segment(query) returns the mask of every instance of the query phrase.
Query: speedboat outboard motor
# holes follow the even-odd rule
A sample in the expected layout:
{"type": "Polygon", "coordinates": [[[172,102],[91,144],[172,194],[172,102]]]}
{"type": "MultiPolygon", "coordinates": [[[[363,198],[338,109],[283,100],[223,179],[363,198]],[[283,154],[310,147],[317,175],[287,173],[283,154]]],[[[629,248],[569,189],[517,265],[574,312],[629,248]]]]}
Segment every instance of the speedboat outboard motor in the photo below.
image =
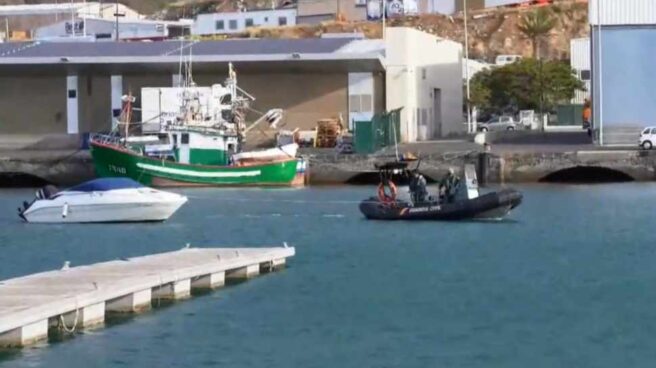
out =
{"type": "Polygon", "coordinates": [[[18,209],[18,214],[23,220],[27,221],[23,213],[28,210],[33,203],[38,200],[47,200],[52,198],[59,192],[58,188],[53,185],[49,184],[42,188],[38,189],[35,193],[35,199],[31,202],[23,201],[23,207],[18,209]]]}

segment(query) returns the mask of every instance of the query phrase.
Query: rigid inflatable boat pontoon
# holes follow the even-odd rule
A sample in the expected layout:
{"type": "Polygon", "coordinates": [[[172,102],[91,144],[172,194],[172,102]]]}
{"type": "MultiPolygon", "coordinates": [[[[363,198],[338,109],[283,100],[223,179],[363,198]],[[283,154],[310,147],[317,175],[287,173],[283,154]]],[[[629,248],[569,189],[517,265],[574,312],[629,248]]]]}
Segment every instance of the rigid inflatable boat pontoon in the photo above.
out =
{"type": "Polygon", "coordinates": [[[407,200],[397,198],[397,189],[391,178],[411,178],[418,169],[419,163],[414,170],[408,170],[408,162],[398,162],[398,161],[376,166],[381,176],[381,184],[379,185],[378,196],[367,199],[361,202],[359,206],[360,210],[367,219],[384,220],[455,220],[478,219],[502,219],[513,209],[521,203],[523,195],[515,189],[506,189],[480,195],[474,165],[465,165],[465,181],[460,180],[454,190],[455,194],[451,200],[429,196],[418,203],[414,203],[415,199],[407,200]]]}

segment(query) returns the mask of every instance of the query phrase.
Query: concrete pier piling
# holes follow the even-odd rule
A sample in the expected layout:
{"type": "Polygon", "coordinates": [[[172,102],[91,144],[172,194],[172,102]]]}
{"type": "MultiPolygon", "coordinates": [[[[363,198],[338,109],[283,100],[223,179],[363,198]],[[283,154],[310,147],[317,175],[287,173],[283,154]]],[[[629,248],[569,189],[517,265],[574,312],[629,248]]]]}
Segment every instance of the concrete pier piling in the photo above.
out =
{"type": "Polygon", "coordinates": [[[182,299],[190,297],[193,289],[205,290],[222,287],[227,279],[246,279],[260,275],[260,270],[273,271],[284,265],[287,257],[295,256],[295,248],[286,246],[278,248],[187,248],[177,251],[77,267],[73,267],[16,278],[0,282],[0,347],[22,347],[48,338],[48,328],[56,328],[71,333],[77,330],[102,325],[108,313],[135,313],[150,309],[155,301],[166,299],[182,299]]]}

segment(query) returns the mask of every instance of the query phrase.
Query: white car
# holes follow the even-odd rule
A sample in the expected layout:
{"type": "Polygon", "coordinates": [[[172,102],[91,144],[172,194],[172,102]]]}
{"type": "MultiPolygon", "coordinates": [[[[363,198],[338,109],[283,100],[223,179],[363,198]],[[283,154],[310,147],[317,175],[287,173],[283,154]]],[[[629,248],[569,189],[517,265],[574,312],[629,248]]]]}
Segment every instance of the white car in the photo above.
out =
{"type": "Polygon", "coordinates": [[[646,127],[640,134],[639,142],[639,146],[645,149],[651,149],[656,143],[656,127],[646,127]]]}

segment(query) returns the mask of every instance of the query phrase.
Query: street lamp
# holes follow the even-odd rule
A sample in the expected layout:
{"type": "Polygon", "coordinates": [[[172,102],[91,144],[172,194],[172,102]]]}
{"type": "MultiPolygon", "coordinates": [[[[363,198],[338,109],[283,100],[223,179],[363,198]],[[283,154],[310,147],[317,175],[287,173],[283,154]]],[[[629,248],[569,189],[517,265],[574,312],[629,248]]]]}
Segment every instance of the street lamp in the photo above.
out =
{"type": "Polygon", "coordinates": [[[470,86],[469,63],[469,50],[468,52],[469,45],[468,41],[467,10],[467,0],[463,0],[464,20],[465,47],[465,67],[466,89],[466,101],[467,115],[468,133],[475,133],[475,129],[472,120],[470,101],[471,94],[470,91],[470,86]]]}

